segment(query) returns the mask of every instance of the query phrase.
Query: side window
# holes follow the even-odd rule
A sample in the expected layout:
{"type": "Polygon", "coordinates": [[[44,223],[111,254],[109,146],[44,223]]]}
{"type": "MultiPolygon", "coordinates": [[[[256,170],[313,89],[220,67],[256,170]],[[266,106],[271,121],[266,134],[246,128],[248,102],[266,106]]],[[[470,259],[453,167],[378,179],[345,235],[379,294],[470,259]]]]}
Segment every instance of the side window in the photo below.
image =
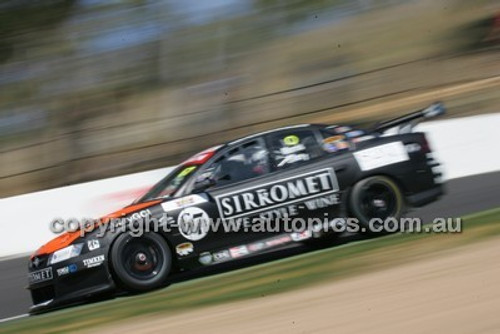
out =
{"type": "Polygon", "coordinates": [[[232,149],[212,163],[199,177],[202,179],[211,179],[213,186],[221,186],[250,179],[269,173],[269,158],[267,149],[262,139],[257,139],[245,143],[232,149]]]}
{"type": "Polygon", "coordinates": [[[270,135],[270,142],[273,161],[274,166],[278,169],[286,168],[307,161],[320,157],[322,152],[317,140],[315,134],[312,130],[298,130],[291,132],[283,132],[270,135]]]}

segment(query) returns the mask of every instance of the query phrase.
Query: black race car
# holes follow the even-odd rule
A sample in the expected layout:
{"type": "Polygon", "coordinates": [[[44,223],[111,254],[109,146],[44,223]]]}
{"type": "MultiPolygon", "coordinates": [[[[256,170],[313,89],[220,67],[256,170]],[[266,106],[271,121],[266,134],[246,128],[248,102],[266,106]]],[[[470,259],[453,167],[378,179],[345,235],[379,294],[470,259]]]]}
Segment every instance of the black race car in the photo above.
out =
{"type": "Polygon", "coordinates": [[[198,267],[214,265],[274,250],[296,242],[314,242],[337,236],[347,224],[340,217],[352,217],[359,232],[372,232],[371,221],[400,218],[408,206],[421,206],[437,199],[443,193],[438,164],[434,159],[424,134],[411,132],[417,121],[445,113],[443,105],[436,103],[427,108],[377,125],[370,129],[358,129],[347,126],[295,125],[251,135],[204,151],[182,163],[131,205],[89,224],[85,224],[77,231],[65,233],[41,247],[31,257],[29,265],[29,287],[33,301],[32,314],[71,303],[82,301],[105,292],[146,291],[166,285],[177,273],[198,267]]]}

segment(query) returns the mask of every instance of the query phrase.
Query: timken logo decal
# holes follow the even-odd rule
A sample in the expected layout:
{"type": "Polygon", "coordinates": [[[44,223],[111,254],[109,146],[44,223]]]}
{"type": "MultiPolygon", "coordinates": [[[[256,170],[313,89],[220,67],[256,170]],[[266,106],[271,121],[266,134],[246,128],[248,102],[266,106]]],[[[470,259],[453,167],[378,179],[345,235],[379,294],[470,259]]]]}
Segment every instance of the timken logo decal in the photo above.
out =
{"type": "Polygon", "coordinates": [[[250,215],[285,205],[299,202],[337,192],[339,191],[338,182],[332,168],[326,168],[317,171],[306,173],[264,184],[221,195],[215,197],[220,214],[222,219],[232,219],[250,215]]]}

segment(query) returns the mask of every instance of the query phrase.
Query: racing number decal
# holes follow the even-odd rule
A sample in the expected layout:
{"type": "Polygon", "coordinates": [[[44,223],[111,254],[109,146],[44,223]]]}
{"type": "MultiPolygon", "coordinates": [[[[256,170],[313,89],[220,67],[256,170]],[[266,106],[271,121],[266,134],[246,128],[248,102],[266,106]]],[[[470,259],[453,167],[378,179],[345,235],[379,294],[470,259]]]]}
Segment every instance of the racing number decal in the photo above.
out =
{"type": "Polygon", "coordinates": [[[193,241],[197,241],[203,239],[208,233],[210,226],[210,219],[207,213],[203,210],[197,207],[188,207],[181,211],[178,217],[178,227],[179,231],[183,237],[189,240],[193,241]]]}

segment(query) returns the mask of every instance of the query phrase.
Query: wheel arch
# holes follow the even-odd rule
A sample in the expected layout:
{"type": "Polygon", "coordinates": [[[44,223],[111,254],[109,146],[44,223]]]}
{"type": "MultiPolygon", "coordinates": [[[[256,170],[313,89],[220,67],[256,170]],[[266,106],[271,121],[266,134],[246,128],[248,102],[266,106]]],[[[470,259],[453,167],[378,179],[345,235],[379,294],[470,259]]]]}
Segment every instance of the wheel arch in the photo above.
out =
{"type": "Polygon", "coordinates": [[[407,204],[407,191],[405,187],[403,182],[397,177],[392,174],[385,172],[373,172],[375,173],[364,174],[361,178],[357,179],[351,184],[350,184],[348,188],[345,192],[343,196],[343,201],[344,205],[343,209],[350,218],[353,214],[350,207],[350,200],[352,195],[352,191],[355,185],[369,178],[379,176],[384,177],[395,183],[400,190],[402,194],[402,198],[405,204],[407,204]]]}
{"type": "MultiPolygon", "coordinates": [[[[112,250],[115,244],[118,237],[124,233],[128,233],[130,230],[126,230],[119,233],[114,233],[110,242],[107,252],[108,260],[107,262],[110,273],[113,280],[117,286],[119,281],[116,277],[116,273],[111,260],[112,254],[112,250]]],[[[178,272],[180,269],[177,259],[175,255],[175,248],[174,248],[171,240],[163,233],[155,232],[151,232],[160,236],[166,243],[172,255],[171,262],[172,260],[171,266],[170,273],[178,272]]]]}

